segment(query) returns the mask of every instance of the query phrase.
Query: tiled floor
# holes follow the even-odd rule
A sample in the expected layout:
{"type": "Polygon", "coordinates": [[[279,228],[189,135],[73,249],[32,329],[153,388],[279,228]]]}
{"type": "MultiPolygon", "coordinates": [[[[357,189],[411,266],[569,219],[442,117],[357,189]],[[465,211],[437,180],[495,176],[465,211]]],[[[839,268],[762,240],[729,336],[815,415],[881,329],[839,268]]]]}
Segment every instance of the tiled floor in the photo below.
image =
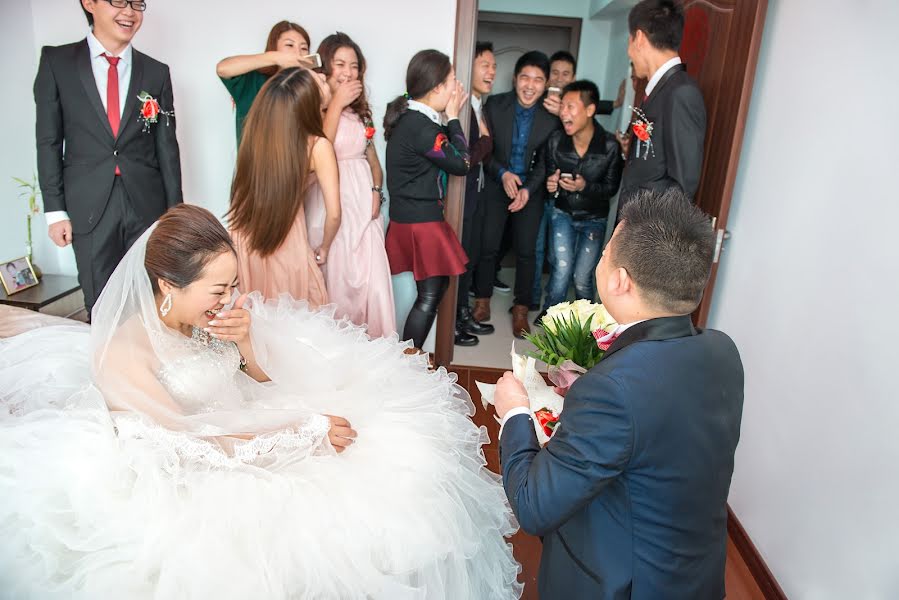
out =
{"type": "MultiPolygon", "coordinates": [[[[511,368],[510,355],[513,341],[517,352],[521,354],[534,349],[533,345],[524,340],[515,339],[512,333],[511,314],[508,312],[513,302],[513,293],[499,293],[495,291],[491,301],[491,320],[488,322],[494,326],[495,332],[489,335],[479,336],[479,345],[472,347],[465,347],[455,346],[453,364],[460,365],[506,369],[511,368]]],[[[499,278],[510,286],[514,285],[515,268],[502,268],[499,278]]],[[[529,323],[534,331],[533,321],[539,312],[529,312],[529,323]]],[[[470,298],[470,305],[474,307],[474,300],[470,298]]],[[[544,365],[540,370],[546,370],[544,365]]]]}

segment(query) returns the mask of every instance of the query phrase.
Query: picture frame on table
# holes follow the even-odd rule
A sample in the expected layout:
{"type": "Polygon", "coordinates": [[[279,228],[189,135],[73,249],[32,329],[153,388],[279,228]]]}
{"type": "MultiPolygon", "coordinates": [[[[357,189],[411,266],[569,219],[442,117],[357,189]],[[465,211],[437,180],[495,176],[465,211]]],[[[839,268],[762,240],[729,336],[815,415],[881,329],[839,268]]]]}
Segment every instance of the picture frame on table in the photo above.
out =
{"type": "Polygon", "coordinates": [[[30,260],[26,255],[0,264],[0,281],[7,295],[9,296],[39,284],[39,280],[35,272],[30,260]]]}

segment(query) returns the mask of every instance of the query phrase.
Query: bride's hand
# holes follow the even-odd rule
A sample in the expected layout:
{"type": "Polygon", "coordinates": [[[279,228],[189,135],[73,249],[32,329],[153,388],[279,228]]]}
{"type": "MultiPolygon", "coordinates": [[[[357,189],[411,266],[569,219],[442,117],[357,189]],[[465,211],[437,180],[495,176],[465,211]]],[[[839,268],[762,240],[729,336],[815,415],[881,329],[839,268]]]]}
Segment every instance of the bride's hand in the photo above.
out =
{"type": "Polygon", "coordinates": [[[329,440],[331,444],[338,453],[343,451],[352,444],[357,435],[356,431],[352,429],[349,422],[345,418],[329,415],[325,415],[330,419],[331,426],[328,433],[329,440]]]}
{"type": "Polygon", "coordinates": [[[240,347],[249,341],[249,333],[251,321],[250,313],[243,307],[247,298],[247,294],[242,294],[235,302],[231,310],[224,310],[217,313],[216,318],[210,321],[206,331],[214,337],[223,341],[232,341],[240,347]]]}

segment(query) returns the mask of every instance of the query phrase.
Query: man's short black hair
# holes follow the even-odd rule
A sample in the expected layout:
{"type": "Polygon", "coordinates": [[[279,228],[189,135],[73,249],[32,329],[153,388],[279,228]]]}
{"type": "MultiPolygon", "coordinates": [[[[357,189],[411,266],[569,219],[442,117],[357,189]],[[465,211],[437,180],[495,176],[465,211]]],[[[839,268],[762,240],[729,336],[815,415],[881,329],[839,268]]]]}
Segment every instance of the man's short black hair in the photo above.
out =
{"type": "Polygon", "coordinates": [[[624,267],[643,294],[644,300],[656,308],[674,314],[689,314],[698,306],[710,276],[715,245],[715,237],[710,218],[691,202],[690,198],[679,188],[675,187],[662,191],[643,190],[624,205],[621,216],[621,227],[615,236],[611,260],[614,267],[624,267]]]}
{"type": "Polygon", "coordinates": [[[586,107],[592,104],[598,108],[600,98],[600,94],[597,86],[592,81],[586,80],[577,80],[565,86],[562,91],[562,97],[571,92],[576,92],[580,94],[581,100],[586,107]]]}
{"type": "Polygon", "coordinates": [[[475,47],[474,58],[478,58],[482,54],[489,51],[489,52],[493,53],[494,49],[492,42],[485,42],[477,41],[475,47]]]}
{"type": "Polygon", "coordinates": [[[564,61],[570,63],[572,66],[572,74],[576,73],[577,67],[577,62],[574,56],[569,51],[561,50],[554,53],[550,58],[550,64],[557,61],[564,61]]]}
{"type": "Polygon", "coordinates": [[[683,9],[680,3],[672,0],[643,0],[631,9],[628,18],[629,33],[633,37],[639,29],[644,32],[652,45],[657,49],[678,51],[682,40],[685,20],[683,9]]]}
{"type": "Polygon", "coordinates": [[[534,50],[527,52],[520,57],[515,64],[514,75],[516,78],[524,68],[530,66],[536,67],[543,71],[545,79],[549,79],[550,65],[548,57],[542,52],[534,50]]]}
{"type": "Polygon", "coordinates": [[[77,0],[79,6],[82,10],[90,27],[93,27],[94,23],[93,15],[85,9],[81,1],[82,0],[77,0]]]}

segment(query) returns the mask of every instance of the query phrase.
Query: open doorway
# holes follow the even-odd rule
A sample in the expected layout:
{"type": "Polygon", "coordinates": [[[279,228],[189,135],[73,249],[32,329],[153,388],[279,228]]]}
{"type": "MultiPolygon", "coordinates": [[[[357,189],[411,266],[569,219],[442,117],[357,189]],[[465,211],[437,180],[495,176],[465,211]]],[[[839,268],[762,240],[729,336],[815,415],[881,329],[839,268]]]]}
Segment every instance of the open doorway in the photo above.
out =
{"type": "MultiPolygon", "coordinates": [[[[715,219],[720,251],[726,238],[726,223],[739,157],[766,8],[767,0],[685,0],[686,25],[680,53],[688,72],[699,84],[706,105],[707,122],[702,173],[695,201],[715,219]]],[[[611,114],[598,117],[602,127],[611,132],[627,127],[635,93],[630,81],[627,54],[627,14],[637,0],[582,0],[580,8],[568,3],[559,9],[569,12],[564,15],[505,13],[506,3],[495,0],[482,0],[480,13],[477,0],[460,0],[457,4],[457,72],[469,83],[475,41],[493,41],[502,54],[497,59],[498,70],[505,54],[510,59],[525,48],[551,52],[542,46],[558,43],[578,59],[577,77],[593,80],[599,88],[601,99],[619,100],[611,114]],[[553,38],[552,30],[568,27],[571,36],[553,38]],[[481,35],[496,35],[499,42],[484,39],[481,35]],[[521,41],[521,32],[529,33],[531,37],[521,41]]],[[[454,347],[455,294],[448,293],[438,317],[436,359],[439,364],[502,368],[508,367],[508,354],[513,341],[510,317],[498,294],[494,294],[497,304],[491,311],[496,333],[484,336],[474,349],[454,347]]],[[[449,198],[447,220],[458,230],[462,221],[463,184],[457,187],[458,205],[453,194],[449,198]]],[[[715,272],[696,318],[702,326],[708,313],[715,272]]],[[[511,82],[497,75],[495,93],[508,88],[511,82]]],[[[534,4],[533,13],[547,13],[545,7],[534,4]]],[[[515,5],[515,11],[523,11],[529,3],[515,5]]],[[[525,349],[521,341],[515,341],[520,352],[525,349]]],[[[614,224],[614,201],[609,221],[614,224]]],[[[531,324],[537,312],[528,315],[531,324]]]]}

